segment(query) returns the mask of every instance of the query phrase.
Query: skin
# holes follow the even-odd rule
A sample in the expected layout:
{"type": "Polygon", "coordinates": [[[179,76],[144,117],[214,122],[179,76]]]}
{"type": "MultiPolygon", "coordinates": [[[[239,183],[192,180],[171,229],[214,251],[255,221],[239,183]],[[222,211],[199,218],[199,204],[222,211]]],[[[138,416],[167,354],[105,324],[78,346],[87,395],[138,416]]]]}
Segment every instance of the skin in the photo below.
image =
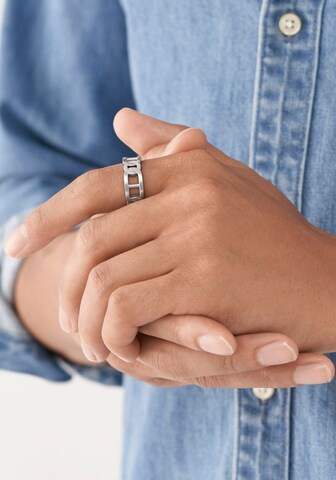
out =
{"type": "Polygon", "coordinates": [[[335,350],[334,318],[335,304],[335,241],[334,237],[310,225],[279,191],[246,166],[229,158],[207,143],[203,133],[198,130],[158,122],[125,109],[116,117],[115,128],[122,140],[143,155],[164,157],[144,162],[143,168],[147,198],[125,209],[120,166],[110,167],[86,174],[32,213],[24,222],[26,246],[15,252],[8,247],[8,252],[17,256],[29,255],[75,225],[97,213],[107,212],[86,222],[77,233],[60,284],[60,298],[63,324],[69,332],[79,332],[85,346],[99,360],[107,359],[113,365],[142,377],[148,367],[163,378],[207,386],[286,386],[299,384],[298,367],[304,365],[305,374],[310,371],[313,384],[322,372],[328,382],[334,373],[332,364],[322,355],[302,354],[296,362],[283,366],[261,368],[257,353],[261,346],[278,340],[295,350],[295,344],[282,334],[291,336],[303,351],[327,352],[335,350]],[[233,351],[238,345],[235,355],[224,357],[201,352],[197,338],[212,330],[233,351]],[[225,326],[238,336],[236,344],[229,330],[215,331],[225,326]],[[148,145],[155,129],[156,147],[148,145]],[[131,124],[139,136],[130,135],[131,124]],[[215,369],[218,358],[221,366],[225,371],[215,369]],[[316,330],[316,318],[323,328],[316,330]]]}
{"type": "MultiPolygon", "coordinates": [[[[142,351],[142,359],[132,363],[124,362],[112,354],[107,358],[108,363],[115,368],[140,380],[156,386],[180,386],[191,384],[206,386],[245,386],[287,385],[298,365],[310,365],[315,362],[324,364],[319,355],[300,355],[297,361],[279,369],[264,368],[259,364],[256,352],[260,346],[277,340],[288,343],[297,354],[297,348],[294,342],[281,334],[267,334],[249,335],[237,337],[238,348],[233,356],[219,356],[192,350],[182,347],[188,344],[190,348],[196,348],[187,327],[190,323],[190,317],[181,316],[159,320],[146,327],[148,335],[141,335],[142,351]],[[159,335],[167,341],[159,340],[159,335]]],[[[57,311],[58,305],[58,285],[62,277],[63,266],[70,254],[77,234],[71,233],[61,236],[44,248],[27,258],[20,269],[15,288],[15,305],[24,324],[38,340],[52,350],[69,360],[80,364],[91,365],[82,352],[78,333],[68,335],[60,328],[57,311]]],[[[200,319],[202,331],[208,331],[203,325],[204,319],[200,319]]],[[[193,326],[199,317],[195,317],[192,322],[193,326]]]]}

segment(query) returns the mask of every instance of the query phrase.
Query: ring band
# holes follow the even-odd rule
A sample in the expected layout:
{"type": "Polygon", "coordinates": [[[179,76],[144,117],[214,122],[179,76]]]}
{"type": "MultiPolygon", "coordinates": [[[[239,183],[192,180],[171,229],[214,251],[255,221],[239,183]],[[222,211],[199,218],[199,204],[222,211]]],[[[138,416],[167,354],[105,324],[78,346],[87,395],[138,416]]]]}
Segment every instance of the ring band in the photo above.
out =
{"type": "Polygon", "coordinates": [[[124,171],[124,187],[126,200],[127,204],[129,204],[144,199],[144,185],[142,172],[141,167],[141,162],[142,160],[140,156],[136,157],[126,157],[122,158],[122,160],[124,171]],[[137,178],[135,183],[130,183],[130,177],[134,176],[138,177],[137,178]],[[139,192],[131,194],[131,190],[135,189],[139,192]]]}

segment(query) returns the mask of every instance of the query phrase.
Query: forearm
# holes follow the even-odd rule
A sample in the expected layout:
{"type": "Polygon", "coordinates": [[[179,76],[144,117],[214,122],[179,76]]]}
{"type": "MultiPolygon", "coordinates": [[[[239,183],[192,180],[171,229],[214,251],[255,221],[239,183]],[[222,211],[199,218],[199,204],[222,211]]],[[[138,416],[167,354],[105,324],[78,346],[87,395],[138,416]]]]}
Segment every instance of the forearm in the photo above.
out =
{"type": "Polygon", "coordinates": [[[58,319],[58,286],[65,262],[70,250],[73,240],[73,234],[67,234],[59,238],[47,247],[37,252],[23,262],[17,277],[14,292],[14,303],[18,314],[28,331],[45,346],[71,361],[76,363],[90,365],[81,350],[78,335],[67,335],[60,327],[58,319]]]}

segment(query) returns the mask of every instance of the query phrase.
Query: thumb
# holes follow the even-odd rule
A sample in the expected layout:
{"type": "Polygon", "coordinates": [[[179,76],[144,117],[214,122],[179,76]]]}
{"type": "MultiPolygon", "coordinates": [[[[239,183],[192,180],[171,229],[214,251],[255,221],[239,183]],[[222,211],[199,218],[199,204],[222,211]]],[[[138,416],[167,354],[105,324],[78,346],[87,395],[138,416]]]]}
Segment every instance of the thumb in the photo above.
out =
{"type": "Polygon", "coordinates": [[[206,136],[201,129],[193,128],[187,128],[176,135],[166,146],[163,153],[165,155],[169,155],[183,152],[195,149],[205,149],[208,144],[206,136]]]}
{"type": "Polygon", "coordinates": [[[146,156],[157,157],[170,154],[197,148],[205,148],[207,143],[205,135],[201,130],[187,127],[182,125],[177,125],[162,121],[128,108],[124,108],[116,114],[113,124],[115,132],[120,139],[133,150],[142,156],[146,156]]]}

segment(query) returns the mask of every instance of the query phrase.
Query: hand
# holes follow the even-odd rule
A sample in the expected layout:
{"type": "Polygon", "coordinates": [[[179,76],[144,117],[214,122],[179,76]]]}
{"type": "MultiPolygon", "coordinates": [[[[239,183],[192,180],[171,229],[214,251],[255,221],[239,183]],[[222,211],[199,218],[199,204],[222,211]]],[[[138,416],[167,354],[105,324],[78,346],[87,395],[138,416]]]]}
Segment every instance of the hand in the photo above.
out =
{"type": "MultiPolygon", "coordinates": [[[[292,349],[294,359],[297,355],[297,348],[294,342],[279,334],[262,334],[237,337],[238,348],[236,353],[229,357],[192,352],[187,348],[182,348],[176,344],[190,345],[192,338],[190,334],[190,323],[195,319],[191,316],[167,318],[154,322],[146,327],[146,333],[152,337],[142,335],[142,356],[147,365],[141,362],[127,363],[112,354],[107,359],[108,363],[116,369],[152,385],[169,387],[193,384],[207,386],[227,387],[236,385],[245,386],[292,386],[297,375],[298,367],[307,365],[311,376],[312,363],[316,361],[314,370],[323,374],[325,369],[324,361],[320,361],[319,356],[301,355],[297,361],[279,369],[263,368],[258,353],[259,347],[268,344],[274,345],[275,340],[292,349]],[[166,341],[158,340],[156,336],[166,339],[166,341]]],[[[57,319],[58,304],[57,291],[67,259],[71,254],[72,246],[76,238],[76,231],[60,236],[47,246],[32,255],[23,262],[15,286],[15,306],[22,321],[33,336],[46,346],[71,362],[87,365],[91,364],[82,353],[78,334],[68,335],[61,330],[57,319]]],[[[268,352],[274,362],[274,348],[268,352]]]]}
{"type": "MultiPolygon", "coordinates": [[[[136,327],[170,313],[200,313],[227,323],[237,334],[252,331],[279,330],[293,332],[304,346],[326,352],[326,338],[330,341],[330,332],[312,337],[312,317],[326,316],[332,308],[332,292],[333,270],[322,271],[329,264],[335,239],[308,224],[278,190],[242,164],[226,157],[211,146],[207,146],[206,151],[200,150],[155,161],[148,161],[143,164],[147,195],[156,194],[155,199],[149,198],[126,209],[106,215],[117,225],[121,224],[126,240],[123,251],[128,252],[130,262],[136,260],[134,255],[143,253],[157,259],[164,245],[175,249],[178,265],[169,265],[170,273],[165,275],[153,274],[154,280],[134,279],[135,284],[114,288],[108,280],[108,273],[115,270],[112,264],[120,255],[107,262],[100,264],[99,271],[107,274],[106,284],[112,292],[106,314],[109,333],[108,347],[120,354],[134,356],[138,349],[136,342],[130,343],[137,331],[136,327]],[[134,325],[126,322],[136,314],[136,305],[131,302],[138,295],[144,302],[140,309],[142,318],[134,325]],[[144,226],[143,219],[149,216],[153,221],[134,238],[135,225],[144,226]],[[128,340],[132,348],[120,344],[125,337],[126,330],[132,332],[128,340]],[[306,249],[298,248],[296,237],[306,241],[306,249]],[[296,295],[297,282],[302,282],[301,296],[296,295]],[[161,289],[165,294],[158,303],[154,301],[161,289]],[[292,325],[298,316],[309,321],[292,325]],[[188,225],[183,235],[177,233],[181,226],[188,225]],[[283,299],[293,298],[289,305],[280,300],[280,293],[283,299]],[[121,335],[115,335],[120,326],[125,328],[121,335]],[[183,293],[177,287],[183,280],[183,293]],[[127,220],[132,226],[134,231],[126,227],[127,220]],[[156,242],[147,243],[150,238],[157,238],[156,242]],[[324,308],[319,307],[323,296],[324,308]],[[237,211],[241,215],[237,223],[237,211]],[[244,240],[250,234],[249,243],[244,240]],[[125,221],[120,222],[122,213],[125,221]],[[146,289],[151,283],[154,288],[146,289]],[[111,310],[115,315],[110,319],[111,310]],[[194,240],[186,244],[186,239],[194,240]]],[[[27,254],[63,231],[93,214],[121,206],[124,200],[120,182],[116,197],[111,199],[100,193],[94,204],[81,206],[78,210],[48,221],[45,214],[50,213],[68,196],[75,201],[86,181],[94,192],[93,182],[99,174],[91,172],[39,209],[24,222],[29,239],[21,254],[27,254]]],[[[81,235],[86,244],[95,231],[109,232],[98,219],[87,223],[86,232],[81,235]]],[[[118,166],[100,170],[101,181],[111,181],[118,181],[118,166]]],[[[162,260],[169,262],[167,253],[162,260]]],[[[123,264],[128,259],[124,253],[123,264]]]]}
{"type": "MultiPolygon", "coordinates": [[[[321,363],[320,356],[301,355],[297,361],[279,369],[263,368],[268,354],[269,362],[277,363],[275,343],[288,350],[293,360],[297,358],[297,348],[294,342],[279,334],[262,334],[237,337],[238,348],[233,356],[221,357],[190,350],[181,346],[188,346],[192,349],[198,349],[193,340],[195,333],[207,331],[207,326],[213,334],[221,328],[220,324],[209,325],[207,318],[188,316],[168,316],[145,327],[146,335],[141,335],[142,347],[142,361],[131,363],[124,362],[111,353],[107,359],[108,363],[115,368],[138,379],[157,386],[181,386],[192,384],[212,387],[247,386],[293,386],[298,379],[299,366],[308,365],[309,375],[314,368],[316,377],[328,373],[323,358],[321,363]],[[265,345],[271,345],[260,352],[265,345]],[[158,340],[156,336],[167,341],[158,340]]],[[[57,318],[57,291],[67,259],[71,256],[72,246],[76,238],[76,232],[71,232],[60,236],[48,245],[26,259],[20,269],[15,287],[15,306],[23,322],[32,335],[48,348],[74,363],[92,365],[82,353],[78,334],[68,335],[61,330],[57,318]]]]}
{"type": "Polygon", "coordinates": [[[325,383],[331,381],[333,376],[333,365],[325,356],[317,354],[300,354],[295,361],[282,365],[276,365],[275,358],[277,351],[276,345],[287,344],[297,352],[296,346],[291,340],[280,334],[253,334],[236,336],[237,346],[236,352],[230,356],[220,356],[191,350],[185,347],[188,343],[190,336],[190,328],[182,328],[192,325],[190,318],[176,316],[171,318],[169,316],[151,323],[145,327],[146,335],[140,334],[141,353],[137,359],[131,363],[122,360],[114,354],[109,355],[107,362],[116,369],[137,379],[155,386],[167,387],[191,385],[212,388],[242,388],[263,387],[284,388],[298,386],[310,383],[325,383]],[[270,359],[269,363],[275,366],[262,367],[267,364],[266,356],[270,359]]]}
{"type": "MultiPolygon", "coordinates": [[[[169,387],[191,385],[212,388],[240,388],[267,387],[280,388],[293,387],[310,383],[325,383],[331,381],[333,375],[332,364],[327,358],[317,354],[300,354],[297,360],[291,363],[263,368],[258,367],[254,350],[257,336],[251,335],[237,337],[238,347],[236,353],[231,356],[222,357],[201,352],[192,351],[186,348],[175,345],[177,338],[173,336],[170,337],[171,343],[144,335],[140,335],[141,347],[141,355],[134,363],[125,362],[111,353],[106,361],[117,370],[154,386],[169,387]]],[[[160,327],[160,335],[162,331],[160,327]]]]}
{"type": "MultiPolygon", "coordinates": [[[[283,348],[288,348],[293,360],[297,358],[297,348],[294,342],[281,334],[262,334],[242,336],[237,338],[238,347],[234,355],[227,357],[221,357],[194,351],[182,347],[198,348],[193,342],[194,333],[206,331],[208,325],[212,334],[222,327],[215,322],[209,326],[206,318],[187,316],[168,316],[147,326],[145,335],[141,335],[142,349],[142,361],[131,363],[124,362],[111,353],[107,359],[108,363],[117,369],[138,379],[157,386],[181,386],[192,384],[212,387],[217,386],[222,388],[236,385],[245,386],[293,386],[298,379],[299,366],[307,366],[310,373],[314,368],[316,379],[321,374],[323,379],[327,372],[323,357],[308,355],[301,355],[297,361],[279,369],[263,368],[267,356],[276,364],[276,356],[275,341],[283,348]],[[260,356],[260,350],[266,345],[271,345],[263,350],[260,356]],[[167,341],[158,340],[156,336],[167,341]]],[[[22,321],[35,338],[50,349],[74,363],[92,365],[82,353],[78,334],[67,334],[62,331],[57,320],[57,293],[64,267],[71,254],[73,242],[76,238],[76,232],[71,232],[61,236],[25,260],[19,272],[15,287],[15,305],[22,321]]]]}
{"type": "Polygon", "coordinates": [[[23,261],[16,279],[14,291],[14,305],[18,315],[28,331],[42,344],[67,360],[81,365],[92,365],[83,354],[78,333],[70,335],[64,332],[60,327],[58,319],[58,288],[67,259],[70,254],[75,237],[75,231],[60,236],[52,242],[23,261]]]}

